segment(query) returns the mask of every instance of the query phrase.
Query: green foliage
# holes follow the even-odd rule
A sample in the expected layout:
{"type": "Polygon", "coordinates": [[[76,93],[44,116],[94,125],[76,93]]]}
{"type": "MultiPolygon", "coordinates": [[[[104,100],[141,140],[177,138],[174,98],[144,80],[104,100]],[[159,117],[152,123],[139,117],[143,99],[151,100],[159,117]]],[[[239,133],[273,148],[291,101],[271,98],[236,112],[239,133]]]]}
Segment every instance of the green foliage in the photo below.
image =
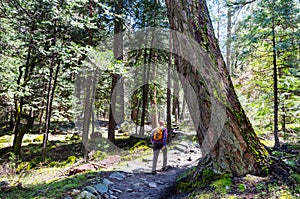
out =
{"type": "Polygon", "coordinates": [[[223,194],[227,193],[227,191],[231,188],[232,184],[232,180],[228,175],[224,175],[222,178],[215,181],[211,183],[211,185],[215,190],[217,192],[221,194],[223,194]]]}
{"type": "Polygon", "coordinates": [[[17,174],[21,173],[28,164],[27,162],[21,162],[16,169],[16,172],[17,174]]]}
{"type": "MultiPolygon", "coordinates": [[[[44,162],[42,158],[40,157],[35,157],[37,158],[33,158],[28,164],[26,170],[30,170],[37,167],[38,166],[40,166],[38,165],[44,162]]],[[[47,159],[45,162],[49,161],[51,159],[47,159]]]]}
{"type": "Polygon", "coordinates": [[[265,188],[265,184],[263,183],[258,183],[257,185],[256,183],[256,188],[260,191],[264,189],[265,188]]]}
{"type": "Polygon", "coordinates": [[[74,156],[69,156],[67,160],[62,163],[62,165],[71,165],[75,163],[77,158],[74,156]]]}
{"type": "MultiPolygon", "coordinates": [[[[279,115],[279,121],[285,121],[285,128],[289,129],[289,125],[298,124],[300,120],[298,111],[300,99],[296,91],[300,89],[300,81],[299,77],[300,73],[299,67],[300,55],[299,49],[296,44],[300,42],[300,35],[296,32],[300,29],[300,24],[296,22],[300,20],[298,1],[294,0],[286,0],[274,1],[268,0],[258,2],[255,10],[249,11],[249,15],[239,23],[234,34],[233,38],[236,54],[235,85],[238,91],[239,98],[256,131],[260,134],[262,133],[266,134],[273,131],[273,116],[274,112],[273,101],[274,97],[273,84],[273,48],[276,52],[277,58],[276,62],[278,69],[279,115]],[[274,49],[272,44],[272,35],[273,23],[274,21],[275,37],[276,42],[274,49]]],[[[284,123],[280,122],[279,127],[284,128],[284,123]]],[[[291,138],[289,135],[284,138],[291,138]]]]}
{"type": "Polygon", "coordinates": [[[138,151],[139,150],[145,150],[143,151],[150,149],[149,147],[149,143],[147,141],[143,140],[140,141],[135,144],[134,145],[134,146],[130,148],[130,153],[134,153],[138,151]]]}
{"type": "Polygon", "coordinates": [[[103,152],[99,150],[97,150],[93,155],[93,157],[100,161],[104,159],[106,157],[106,153],[103,152]]]}
{"type": "Polygon", "coordinates": [[[37,136],[37,137],[33,139],[33,142],[42,142],[43,140],[43,135],[41,135],[37,136]]]}
{"type": "Polygon", "coordinates": [[[294,192],[295,192],[299,194],[300,192],[300,174],[296,173],[293,172],[290,176],[289,178],[295,182],[294,187],[295,185],[294,192]]]}
{"type": "Polygon", "coordinates": [[[73,134],[71,138],[69,139],[72,140],[79,140],[80,138],[81,137],[77,134],[73,134]]]}
{"type": "Polygon", "coordinates": [[[49,163],[48,166],[50,167],[54,167],[59,166],[59,163],[55,161],[53,161],[49,163]]]}
{"type": "Polygon", "coordinates": [[[247,189],[245,185],[243,184],[239,184],[238,189],[240,192],[243,192],[247,189]]]}

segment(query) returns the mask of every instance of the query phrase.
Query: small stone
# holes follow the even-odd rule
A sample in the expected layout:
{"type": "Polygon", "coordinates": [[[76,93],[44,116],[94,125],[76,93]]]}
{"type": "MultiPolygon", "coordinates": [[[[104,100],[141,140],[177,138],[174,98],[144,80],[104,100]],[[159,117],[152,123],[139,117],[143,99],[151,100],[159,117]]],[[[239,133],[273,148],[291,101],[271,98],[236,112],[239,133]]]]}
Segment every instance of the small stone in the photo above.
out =
{"type": "Polygon", "coordinates": [[[68,196],[63,199],[72,199],[72,197],[68,196]]]}
{"type": "Polygon", "coordinates": [[[128,173],[127,176],[130,177],[134,175],[133,173],[128,173]]]}
{"type": "Polygon", "coordinates": [[[152,182],[150,184],[149,182],[149,187],[152,188],[156,188],[157,187],[156,183],[152,182]]]}
{"type": "Polygon", "coordinates": [[[87,191],[84,191],[80,193],[77,197],[77,199],[97,199],[97,197],[91,193],[87,191]]]}
{"type": "Polygon", "coordinates": [[[122,193],[122,191],[118,189],[112,189],[113,192],[122,193]]]}
{"type": "Polygon", "coordinates": [[[165,183],[160,181],[156,181],[157,184],[164,185],[165,183]]]}
{"type": "Polygon", "coordinates": [[[133,184],[134,187],[138,187],[142,186],[142,183],[137,183],[133,184]]]}
{"type": "Polygon", "coordinates": [[[95,195],[99,195],[98,194],[97,190],[93,187],[92,186],[88,186],[84,188],[86,189],[85,190],[95,195]]]}
{"type": "Polygon", "coordinates": [[[113,199],[117,199],[119,197],[112,195],[110,195],[110,198],[113,199]]]}
{"type": "Polygon", "coordinates": [[[133,189],[130,189],[130,188],[125,191],[127,192],[133,192],[133,189]]]}
{"type": "Polygon", "coordinates": [[[103,183],[107,185],[108,186],[114,184],[114,183],[109,180],[105,178],[103,179],[103,183]]]}
{"type": "Polygon", "coordinates": [[[101,193],[101,194],[109,192],[108,191],[108,186],[106,184],[100,183],[94,186],[94,187],[97,191],[97,192],[101,193]]]}
{"type": "Polygon", "coordinates": [[[81,191],[77,189],[73,189],[72,191],[71,189],[70,195],[73,196],[78,195],[80,192],[81,191]]]}
{"type": "Polygon", "coordinates": [[[121,180],[125,179],[126,176],[125,175],[120,173],[121,172],[116,172],[112,173],[109,177],[114,179],[121,180]]]}

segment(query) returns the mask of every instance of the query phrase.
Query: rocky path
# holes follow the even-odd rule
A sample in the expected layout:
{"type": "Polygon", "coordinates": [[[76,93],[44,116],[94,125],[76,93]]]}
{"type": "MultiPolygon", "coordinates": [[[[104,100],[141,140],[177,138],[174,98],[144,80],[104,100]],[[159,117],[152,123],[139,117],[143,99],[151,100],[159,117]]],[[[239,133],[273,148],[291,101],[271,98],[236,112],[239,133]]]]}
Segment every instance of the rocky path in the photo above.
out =
{"type": "MultiPolygon", "coordinates": [[[[189,168],[196,165],[201,155],[200,149],[198,148],[196,143],[184,139],[184,134],[176,138],[177,141],[169,146],[168,151],[168,167],[167,171],[160,171],[155,175],[151,175],[152,159],[152,155],[126,162],[125,164],[115,166],[112,171],[107,171],[100,181],[95,181],[92,185],[84,187],[80,194],[76,197],[79,199],[84,198],[103,198],[138,199],[142,198],[144,199],[149,198],[153,199],[166,198],[172,194],[177,178],[185,171],[189,168]]],[[[161,168],[162,164],[162,153],[160,153],[157,168],[161,168]]]]}

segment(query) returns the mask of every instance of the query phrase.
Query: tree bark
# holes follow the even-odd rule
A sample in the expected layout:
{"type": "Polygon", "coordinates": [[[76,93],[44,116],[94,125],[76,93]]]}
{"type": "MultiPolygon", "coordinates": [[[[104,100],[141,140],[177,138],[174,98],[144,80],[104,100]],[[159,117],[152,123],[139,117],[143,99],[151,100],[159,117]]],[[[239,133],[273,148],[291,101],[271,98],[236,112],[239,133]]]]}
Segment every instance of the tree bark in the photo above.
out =
{"type": "Polygon", "coordinates": [[[274,2],[273,0],[272,23],[272,38],[273,56],[273,83],[274,101],[274,133],[275,143],[274,147],[277,148],[280,146],[278,134],[278,81],[277,68],[277,64],[276,45],[276,41],[275,28],[275,24],[274,2]]]}
{"type": "Polygon", "coordinates": [[[198,165],[197,176],[201,177],[205,168],[211,169],[215,173],[221,174],[226,173],[232,176],[242,176],[250,173],[252,174],[263,175],[268,172],[268,153],[257,137],[239,102],[218,45],[217,39],[215,37],[205,0],[196,1],[194,0],[166,0],[168,15],[171,29],[188,36],[187,38],[193,38],[193,42],[195,42],[202,51],[195,51],[181,52],[190,48],[188,40],[183,42],[176,34],[173,37],[174,47],[177,51],[176,54],[183,54],[192,60],[186,60],[182,55],[179,59],[179,64],[176,71],[181,75],[181,83],[185,92],[185,98],[196,130],[198,141],[201,147],[202,153],[204,155],[198,165]]]}
{"type": "MultiPolygon", "coordinates": [[[[58,76],[60,69],[60,62],[59,61],[53,78],[53,66],[51,66],[50,71],[50,76],[48,88],[47,99],[46,113],[45,126],[45,130],[43,139],[42,158],[44,159],[46,158],[47,144],[50,127],[51,117],[52,111],[52,107],[54,96],[55,91],[57,83],[58,76]],[[52,86],[52,82],[53,80],[53,84],[52,86]]],[[[42,118],[42,115],[41,116],[42,118]]]]}
{"type": "MultiPolygon", "coordinates": [[[[175,123],[178,123],[179,121],[179,116],[180,112],[179,105],[179,81],[178,77],[174,77],[173,86],[173,96],[172,103],[173,101],[172,106],[172,114],[173,114],[175,119],[175,123]]],[[[174,61],[174,65],[176,66],[178,65],[178,61],[176,58],[174,61]]]]}
{"type": "MultiPolygon", "coordinates": [[[[167,120],[168,138],[168,142],[170,142],[172,137],[171,132],[172,134],[172,129],[171,112],[171,72],[173,56],[172,53],[169,53],[168,67],[167,78],[167,114],[167,120]]],[[[170,43],[172,42],[171,40],[170,43]]]]}
{"type": "Polygon", "coordinates": [[[14,140],[13,151],[16,155],[20,156],[21,155],[21,151],[22,141],[24,136],[33,126],[34,122],[34,118],[29,115],[23,114],[22,115],[21,113],[20,118],[25,118],[27,121],[26,125],[25,125],[19,130],[18,131],[18,135],[14,140]]]}
{"type": "Polygon", "coordinates": [[[232,9],[229,5],[227,15],[228,20],[227,23],[227,33],[226,50],[226,63],[227,69],[230,75],[232,71],[231,70],[231,45],[232,41],[231,37],[232,23],[232,9]]]}
{"type": "MultiPolygon", "coordinates": [[[[112,94],[118,82],[121,78],[122,77],[118,74],[112,74],[111,102],[110,106],[109,117],[108,138],[111,142],[115,143],[115,128],[117,124],[115,120],[116,119],[120,120],[118,121],[119,125],[124,121],[124,101],[123,86],[120,87],[122,88],[118,91],[119,97],[118,95],[118,100],[116,94],[112,94]],[[113,112],[114,114],[113,108],[117,109],[116,110],[115,112],[116,114],[114,118],[113,112]]],[[[114,22],[114,47],[113,51],[114,53],[114,59],[122,61],[123,59],[123,37],[122,33],[123,27],[123,23],[122,19],[116,17],[115,15],[114,22]]],[[[123,4],[123,0],[118,0],[115,5],[115,14],[118,15],[122,14],[123,4]]]]}
{"type": "MultiPolygon", "coordinates": [[[[157,109],[157,95],[156,86],[154,83],[153,87],[151,99],[151,108],[152,106],[151,115],[151,122],[152,128],[155,128],[159,126],[158,116],[157,109]]],[[[157,65],[153,64],[152,73],[152,80],[155,80],[156,78],[156,66],[157,65]]],[[[156,58],[156,55],[155,56],[156,58]]]]}
{"type": "MultiPolygon", "coordinates": [[[[149,68],[151,66],[147,65],[147,45],[145,42],[144,56],[143,76],[142,96],[142,109],[141,118],[139,134],[141,136],[145,135],[144,134],[145,119],[146,115],[148,101],[149,85],[149,72],[148,74],[149,68]]],[[[146,43],[147,42],[147,38],[146,37],[145,41],[146,43]]],[[[151,52],[151,47],[150,50],[151,52]]]]}
{"type": "MultiPolygon", "coordinates": [[[[19,129],[21,122],[21,118],[27,114],[23,113],[24,97],[17,97],[15,94],[14,97],[15,110],[14,117],[14,134],[13,147],[13,151],[16,155],[20,156],[21,154],[21,148],[22,140],[24,135],[29,129],[24,128],[26,127],[30,127],[31,123],[31,119],[29,119],[26,115],[27,121],[27,125],[21,129],[19,129]]],[[[28,82],[30,77],[29,70],[32,71],[34,66],[35,65],[30,63],[32,58],[33,44],[33,39],[30,39],[28,46],[28,51],[26,57],[25,72],[23,75],[23,67],[25,66],[19,66],[19,73],[17,81],[18,88],[17,89],[19,92],[21,87],[25,88],[28,82]],[[23,76],[23,83],[21,83],[21,80],[23,76]]],[[[34,28],[32,28],[33,32],[34,28]]]]}

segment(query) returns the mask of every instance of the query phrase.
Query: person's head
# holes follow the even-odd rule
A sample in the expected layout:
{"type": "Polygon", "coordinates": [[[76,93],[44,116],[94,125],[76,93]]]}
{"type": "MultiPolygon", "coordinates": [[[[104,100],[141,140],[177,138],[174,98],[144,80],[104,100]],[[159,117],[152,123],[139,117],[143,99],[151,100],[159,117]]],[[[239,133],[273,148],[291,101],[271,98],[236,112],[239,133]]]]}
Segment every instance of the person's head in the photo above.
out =
{"type": "Polygon", "coordinates": [[[159,123],[160,126],[164,126],[165,124],[166,123],[162,120],[160,120],[159,123]]]}

